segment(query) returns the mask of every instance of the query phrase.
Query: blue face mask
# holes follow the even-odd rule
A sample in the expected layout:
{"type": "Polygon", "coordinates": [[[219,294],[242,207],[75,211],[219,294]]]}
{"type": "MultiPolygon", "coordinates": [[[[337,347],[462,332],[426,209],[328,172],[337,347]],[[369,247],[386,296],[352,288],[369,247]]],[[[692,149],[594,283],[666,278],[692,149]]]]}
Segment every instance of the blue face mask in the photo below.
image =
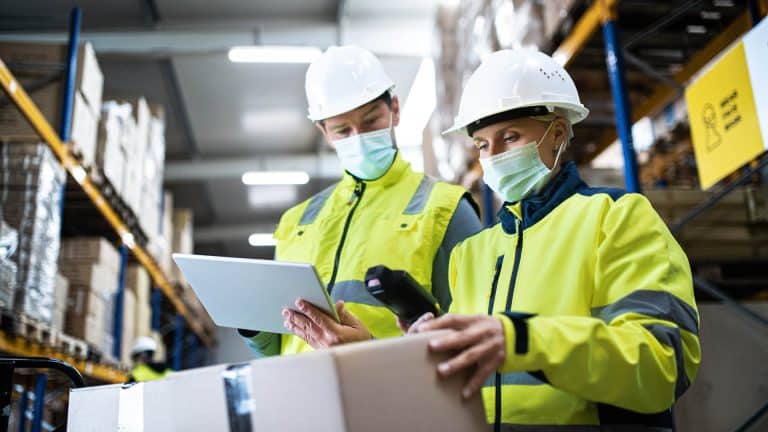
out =
{"type": "Polygon", "coordinates": [[[383,176],[392,165],[397,151],[394,147],[392,136],[392,122],[390,116],[390,126],[387,128],[356,135],[341,139],[332,141],[343,168],[355,177],[365,180],[374,180],[383,176]]]}

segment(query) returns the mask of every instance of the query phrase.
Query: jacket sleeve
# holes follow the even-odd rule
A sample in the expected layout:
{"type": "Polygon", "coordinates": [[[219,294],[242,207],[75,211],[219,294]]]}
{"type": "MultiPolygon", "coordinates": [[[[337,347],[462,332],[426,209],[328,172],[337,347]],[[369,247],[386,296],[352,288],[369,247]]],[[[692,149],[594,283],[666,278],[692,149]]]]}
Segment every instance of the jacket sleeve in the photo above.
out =
{"type": "Polygon", "coordinates": [[[276,333],[261,332],[246,334],[238,330],[239,335],[244,339],[246,344],[257,357],[262,358],[262,357],[275,356],[280,354],[281,340],[281,335],[276,333]]]}
{"type": "Polygon", "coordinates": [[[617,200],[607,211],[602,224],[602,234],[596,246],[591,316],[533,316],[511,312],[502,319],[507,341],[507,359],[500,370],[504,372],[519,371],[542,372],[551,385],[594,402],[603,403],[642,413],[656,413],[668,409],[686,390],[696,375],[701,357],[698,335],[699,318],[694,299],[690,267],[686,256],[663,222],[646,199],[638,194],[627,194],[617,200]]]}
{"type": "Polygon", "coordinates": [[[448,225],[443,239],[438,249],[433,263],[432,276],[432,292],[440,304],[441,308],[445,311],[449,310],[452,299],[448,274],[451,254],[454,248],[458,243],[482,230],[482,224],[467,197],[461,199],[448,225]]]}

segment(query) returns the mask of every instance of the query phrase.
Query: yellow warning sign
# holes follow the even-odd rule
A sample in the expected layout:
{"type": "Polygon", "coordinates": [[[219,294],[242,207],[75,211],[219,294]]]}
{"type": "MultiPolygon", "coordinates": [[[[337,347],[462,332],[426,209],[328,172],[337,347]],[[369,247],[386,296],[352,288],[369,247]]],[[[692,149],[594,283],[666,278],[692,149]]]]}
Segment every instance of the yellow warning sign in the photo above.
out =
{"type": "Polygon", "coordinates": [[[748,162],[760,155],[766,148],[761,135],[761,127],[757,112],[744,43],[740,42],[722,57],[700,78],[687,88],[685,94],[693,144],[702,189],[707,189],[748,162]]]}

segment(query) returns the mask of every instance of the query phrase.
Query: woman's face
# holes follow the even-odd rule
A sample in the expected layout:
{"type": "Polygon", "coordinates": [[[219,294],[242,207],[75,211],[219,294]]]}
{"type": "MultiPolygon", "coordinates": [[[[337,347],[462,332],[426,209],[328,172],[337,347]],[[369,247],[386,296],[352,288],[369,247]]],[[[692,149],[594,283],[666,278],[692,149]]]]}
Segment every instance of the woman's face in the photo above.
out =
{"type": "Polygon", "coordinates": [[[521,118],[494,123],[476,131],[473,135],[474,145],[478,149],[480,158],[487,158],[533,142],[540,142],[538,149],[541,159],[548,168],[552,169],[560,146],[566,138],[567,125],[564,119],[558,117],[552,121],[551,128],[549,123],[531,118],[521,118]],[[548,127],[550,127],[546,137],[543,137],[548,127]]]}

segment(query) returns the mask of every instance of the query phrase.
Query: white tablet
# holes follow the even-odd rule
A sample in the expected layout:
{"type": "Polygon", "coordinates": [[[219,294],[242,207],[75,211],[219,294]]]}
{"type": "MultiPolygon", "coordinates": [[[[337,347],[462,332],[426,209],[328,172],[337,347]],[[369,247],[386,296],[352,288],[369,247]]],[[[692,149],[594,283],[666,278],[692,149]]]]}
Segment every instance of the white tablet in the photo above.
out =
{"type": "Polygon", "coordinates": [[[283,325],[282,309],[287,308],[295,309],[295,300],[301,298],[323,310],[339,322],[338,317],[330,297],[312,265],[305,263],[296,263],[267,260],[235,258],[184,254],[172,254],[173,258],[215,323],[220,326],[277,333],[291,333],[283,325]]]}

